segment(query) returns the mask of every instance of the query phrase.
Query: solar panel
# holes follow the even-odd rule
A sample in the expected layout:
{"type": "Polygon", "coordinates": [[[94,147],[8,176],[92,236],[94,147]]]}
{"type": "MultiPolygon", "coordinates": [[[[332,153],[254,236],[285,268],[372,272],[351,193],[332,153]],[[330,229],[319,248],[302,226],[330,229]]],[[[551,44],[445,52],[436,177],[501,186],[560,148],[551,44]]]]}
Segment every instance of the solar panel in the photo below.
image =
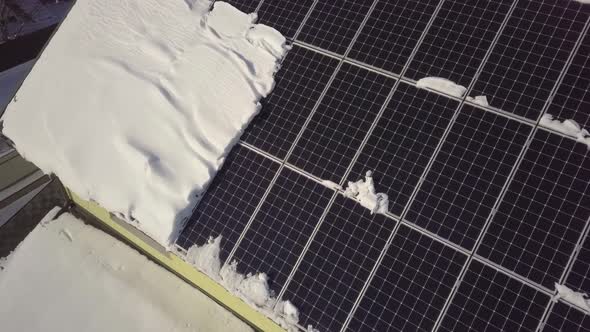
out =
{"type": "Polygon", "coordinates": [[[316,328],[327,331],[339,330],[344,322],[373,267],[379,254],[383,250],[387,239],[395,225],[394,221],[381,215],[371,215],[369,211],[351,200],[339,195],[334,202],[325,218],[308,250],[303,256],[301,263],[285,291],[284,297],[290,299],[299,306],[301,311],[300,322],[303,326],[312,325],[316,328]]]}
{"type": "Polygon", "coordinates": [[[478,254],[548,288],[553,288],[554,283],[559,281],[583,231],[588,218],[581,219],[590,214],[590,159],[586,158],[587,146],[554,134],[540,131],[535,136],[505,196],[482,241],[478,254]]]}
{"type": "Polygon", "coordinates": [[[288,161],[295,166],[321,179],[329,180],[339,183],[344,175],[372,123],[375,119],[393,85],[394,80],[350,64],[344,63],[339,70],[314,114],[310,118],[310,120],[288,161]]]}
{"type": "Polygon", "coordinates": [[[543,331],[548,332],[577,331],[590,331],[590,315],[585,314],[578,310],[566,304],[560,302],[555,305],[547,321],[544,326],[543,331]]]}
{"type": "Polygon", "coordinates": [[[177,241],[178,246],[188,249],[193,244],[203,245],[212,236],[223,236],[220,256],[224,259],[228,257],[234,245],[238,240],[250,217],[254,211],[279,168],[278,164],[244,147],[237,146],[229,155],[218,175],[213,181],[177,241]]]}
{"type": "Polygon", "coordinates": [[[531,130],[530,126],[465,104],[451,129],[421,187],[410,207],[406,219],[424,228],[469,250],[473,249],[476,241],[511,171],[514,166],[531,130]]]}
{"type": "Polygon", "coordinates": [[[472,261],[442,321],[439,331],[535,331],[543,315],[544,310],[550,300],[549,296],[515,279],[477,261],[472,261]]]}
{"type": "Polygon", "coordinates": [[[283,168],[266,199],[255,216],[232,258],[240,262],[240,267],[246,271],[264,271],[271,278],[271,289],[278,293],[286,281],[299,256],[302,252],[332,195],[333,191],[304,176],[286,168],[283,168]]]}
{"type": "Polygon", "coordinates": [[[432,329],[459,275],[466,260],[465,255],[412,229],[402,225],[397,232],[389,249],[372,282],[364,296],[348,327],[348,331],[385,331],[394,330],[405,331],[428,330],[432,329]]]}
{"type": "Polygon", "coordinates": [[[590,316],[563,299],[555,300],[554,283],[564,284],[575,291],[590,292],[590,154],[587,146],[570,136],[538,125],[542,114],[576,120],[582,127],[590,125],[589,102],[590,6],[568,0],[414,0],[400,1],[372,0],[313,0],[295,1],[261,0],[233,2],[243,11],[257,11],[260,21],[279,29],[293,45],[276,77],[276,86],[210,186],[176,244],[182,248],[205,243],[208,237],[222,235],[222,259],[237,259],[240,272],[266,272],[277,299],[290,300],[300,309],[300,326],[312,325],[321,331],[589,331],[590,316]],[[373,171],[376,190],[389,196],[389,213],[375,215],[322,179],[342,184],[360,179],[369,171],[373,171]],[[468,88],[463,98],[416,87],[416,81],[427,76],[442,76],[468,88]],[[466,98],[485,94],[491,106],[480,105],[466,98]]]}

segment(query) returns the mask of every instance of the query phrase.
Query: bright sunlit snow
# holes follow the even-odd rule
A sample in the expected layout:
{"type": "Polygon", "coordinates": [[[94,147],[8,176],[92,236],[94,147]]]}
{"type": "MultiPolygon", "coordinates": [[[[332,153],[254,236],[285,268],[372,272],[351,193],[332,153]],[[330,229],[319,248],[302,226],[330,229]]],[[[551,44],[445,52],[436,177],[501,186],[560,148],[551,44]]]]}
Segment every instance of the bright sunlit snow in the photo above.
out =
{"type": "Polygon", "coordinates": [[[555,283],[555,287],[558,293],[557,296],[583,309],[590,313],[590,300],[587,294],[578,292],[572,290],[566,286],[555,283]]]}
{"type": "MultiPolygon", "coordinates": [[[[252,331],[248,326],[199,291],[121,242],[102,232],[77,220],[67,213],[52,221],[48,218],[33,231],[7,259],[0,259],[0,293],[3,299],[0,303],[0,331],[58,331],[62,332],[99,331],[154,331],[252,331]]],[[[57,208],[50,213],[49,217],[54,216],[57,208]]]]}
{"type": "MultiPolygon", "coordinates": [[[[185,260],[223,286],[229,291],[251,305],[289,331],[296,331],[299,318],[299,312],[295,306],[289,301],[279,301],[273,311],[272,305],[276,302],[275,294],[269,288],[267,275],[262,272],[244,275],[238,272],[238,262],[234,261],[227,265],[222,265],[219,254],[222,237],[219,236],[215,238],[210,238],[208,242],[201,246],[193,245],[188,251],[186,255],[185,260]]],[[[309,327],[310,331],[314,329],[309,327]]]]}
{"type": "Polygon", "coordinates": [[[460,98],[465,94],[466,90],[464,86],[457,84],[447,79],[439,77],[427,77],[421,79],[417,81],[416,86],[423,89],[427,88],[433,90],[438,91],[460,98]]]}
{"type": "Polygon", "coordinates": [[[374,186],[374,182],[371,171],[367,171],[365,178],[365,180],[361,179],[355,182],[349,181],[346,189],[343,188],[338,184],[328,180],[323,180],[322,183],[326,186],[333,189],[342,191],[345,196],[355,200],[364,207],[370,210],[372,214],[376,213],[385,214],[388,212],[389,202],[388,195],[384,193],[377,193],[374,186]]]}
{"type": "Polygon", "coordinates": [[[36,64],[4,116],[4,133],[13,140],[19,152],[47,173],[54,173],[69,187],[83,198],[95,201],[111,212],[115,212],[167,247],[174,242],[185,220],[243,130],[260,108],[259,100],[271,91],[279,62],[286,52],[285,39],[273,28],[254,24],[255,16],[242,13],[225,2],[216,2],[213,11],[209,0],[106,0],[100,1],[78,0],[36,64]]]}
{"type": "Polygon", "coordinates": [[[550,114],[544,114],[540,120],[539,125],[552,129],[563,134],[575,137],[577,141],[586,144],[590,150],[590,134],[588,130],[580,127],[580,125],[575,121],[571,119],[567,119],[562,121],[556,119],[550,114]]]}

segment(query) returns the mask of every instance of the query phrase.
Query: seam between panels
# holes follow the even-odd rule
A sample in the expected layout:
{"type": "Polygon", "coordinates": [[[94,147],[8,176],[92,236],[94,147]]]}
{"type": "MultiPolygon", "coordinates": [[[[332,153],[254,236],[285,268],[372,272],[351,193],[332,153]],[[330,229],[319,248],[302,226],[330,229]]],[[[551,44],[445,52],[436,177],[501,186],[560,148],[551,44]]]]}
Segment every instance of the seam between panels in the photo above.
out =
{"type": "MultiPolygon", "coordinates": [[[[575,261],[579,255],[584,242],[590,231],[590,216],[586,221],[586,223],[579,237],[573,252],[569,257],[567,264],[559,280],[559,284],[565,284],[573,266],[575,261]]],[[[585,36],[590,28],[590,17],[588,17],[585,23],[585,25],[563,69],[557,83],[561,83],[569,68],[574,58],[577,54],[585,36]]],[[[545,310],[537,327],[536,332],[542,331],[546,323],[553,308],[557,302],[556,291],[555,289],[552,293],[552,297],[545,309],[545,310]]],[[[551,103],[557,92],[556,88],[550,96],[549,104],[551,103]]],[[[539,118],[541,118],[548,111],[548,106],[541,114],[539,118]]],[[[579,310],[579,308],[566,301],[563,302],[579,310]]]]}
{"type": "Polygon", "coordinates": [[[258,12],[263,4],[265,0],[259,0],[259,2],[257,6],[254,11],[255,13],[259,13],[258,12]]]}
{"type": "MultiPolygon", "coordinates": [[[[570,258],[562,276],[558,283],[563,285],[567,281],[567,277],[571,271],[573,264],[579,255],[583,245],[584,240],[586,239],[589,233],[590,227],[590,218],[588,218],[586,222],[585,228],[577,242],[573,252],[570,258]]],[[[551,298],[550,302],[546,307],[539,324],[536,330],[536,332],[542,331],[546,324],[552,310],[556,303],[561,300],[564,304],[568,305],[573,308],[580,311],[585,314],[587,313],[576,305],[570,302],[563,299],[558,298],[555,290],[550,293],[551,298]]]]}
{"type": "Polygon", "coordinates": [[[294,42],[299,35],[303,28],[304,27],[316,6],[319,0],[314,0],[299,26],[297,30],[295,32],[292,38],[292,39],[294,42]]]}
{"type": "MultiPolygon", "coordinates": [[[[371,6],[344,54],[338,58],[339,60],[337,65],[317,100],[303,125],[281,163],[275,175],[268,186],[266,190],[249,219],[246,225],[232,249],[224,264],[228,264],[232,259],[260,209],[277,180],[283,169],[286,165],[288,160],[311,120],[324,98],[326,93],[330,87],[338,73],[344,61],[343,61],[347,54],[348,54],[365,23],[375,6],[378,0],[374,0],[371,6]]],[[[290,279],[287,279],[280,292],[283,293],[285,288],[285,291],[290,282],[290,279]]],[[[333,200],[330,200],[325,208],[325,211],[330,210],[333,200]]],[[[317,0],[309,7],[313,7],[307,12],[310,14],[318,0],[317,0]]],[[[320,218],[316,225],[317,229],[324,220],[320,218]]],[[[294,266],[291,270],[296,270],[299,266],[294,266]]],[[[301,257],[307,252],[303,251],[300,255],[301,257]]],[[[313,241],[313,237],[310,237],[309,241],[313,241]]],[[[304,23],[300,25],[300,30],[304,23]]],[[[279,299],[277,296],[277,303],[279,299]]]]}
{"type": "MultiPolygon", "coordinates": [[[[485,261],[484,265],[492,267],[496,265],[498,271],[502,271],[506,275],[519,275],[499,265],[493,264],[487,259],[483,260],[477,253],[484,236],[497,212],[497,210],[505,195],[516,173],[519,168],[530,145],[533,140],[535,135],[540,128],[545,128],[539,126],[542,117],[539,116],[529,134],[527,139],[520,152],[516,162],[510,172],[505,183],[488,216],[485,223],[476,240],[474,247],[457,279],[457,280],[434,326],[433,331],[438,331],[451,303],[454,298],[471,262],[474,258],[483,263],[485,261]]],[[[559,76],[554,85],[541,110],[541,114],[544,114],[551,104],[554,97],[577,51],[577,49],[583,40],[584,34],[581,33],[574,48],[570,53],[568,58],[561,71],[559,76]]],[[[495,46],[500,35],[501,35],[519,0],[515,0],[486,55],[486,61],[495,46]]],[[[517,280],[526,281],[522,283],[539,291],[546,288],[539,289],[536,283],[523,276],[517,280]]],[[[485,64],[483,61],[478,71],[468,90],[470,92],[485,64]]],[[[588,18],[582,31],[587,31],[590,18],[588,18]]],[[[550,300],[545,309],[550,306],[552,302],[550,300]]],[[[538,329],[542,322],[540,319],[538,329]]],[[[548,295],[546,292],[542,292],[548,295]]]]}
{"type": "MultiPolygon", "coordinates": [[[[342,326],[340,331],[345,331],[348,327],[359,305],[383,260],[396,234],[402,223],[400,218],[392,230],[387,239],[364,284],[356,298],[350,311],[342,326]]],[[[348,167],[341,181],[341,185],[345,181],[357,161],[365,146],[386,109],[399,85],[401,80],[397,79],[395,82],[382,106],[348,167]]],[[[400,79],[405,74],[423,42],[440,10],[445,2],[445,0],[440,0],[431,17],[424,29],[421,35],[404,65],[399,75],[400,79]]],[[[386,216],[394,220],[389,212],[386,216]]],[[[450,130],[450,127],[445,130],[450,130]]]]}

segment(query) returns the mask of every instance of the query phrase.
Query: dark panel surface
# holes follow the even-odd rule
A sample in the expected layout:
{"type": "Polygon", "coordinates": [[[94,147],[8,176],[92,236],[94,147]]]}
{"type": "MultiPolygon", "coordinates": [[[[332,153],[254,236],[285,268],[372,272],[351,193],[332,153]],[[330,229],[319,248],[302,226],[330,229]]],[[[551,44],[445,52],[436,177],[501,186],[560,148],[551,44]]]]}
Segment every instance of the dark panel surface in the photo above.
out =
{"type": "Polygon", "coordinates": [[[373,0],[318,0],[316,5],[297,39],[321,48],[330,51],[343,55],[350,44],[356,32],[370,9],[373,0]]]}
{"type": "Polygon", "coordinates": [[[281,159],[285,157],[287,153],[312,110],[335,69],[337,64],[337,60],[295,45],[283,62],[282,66],[275,79],[276,85],[269,97],[263,100],[260,114],[255,117],[242,136],[242,140],[281,159]]]}
{"type": "Polygon", "coordinates": [[[434,76],[447,78],[456,83],[468,87],[485,55],[509,10],[512,0],[469,0],[467,1],[445,1],[423,41],[408,69],[406,76],[416,80],[425,77],[434,76]]]}
{"type": "Polygon", "coordinates": [[[381,215],[371,215],[369,211],[355,202],[340,195],[339,194],[309,248],[285,293],[284,298],[291,300],[300,310],[300,325],[305,326],[312,325],[319,330],[328,331],[338,331],[341,327],[353,305],[389,235],[394,226],[394,221],[381,215]]]}
{"type": "Polygon", "coordinates": [[[586,237],[583,242],[577,257],[573,264],[571,269],[566,280],[566,286],[567,286],[576,291],[587,292],[590,287],[590,237],[586,237]]]}
{"type": "Polygon", "coordinates": [[[590,38],[590,34],[587,34],[571,64],[547,112],[549,114],[556,116],[561,120],[568,119],[572,119],[582,126],[586,128],[590,127],[590,38]]]}
{"type": "Polygon", "coordinates": [[[393,85],[394,80],[367,70],[348,64],[344,63],[330,86],[288,161],[292,164],[324,180],[330,180],[338,183],[341,179],[370,127],[377,115],[393,85]]]}
{"type": "Polygon", "coordinates": [[[458,102],[410,85],[400,83],[390,102],[362,151],[348,178],[349,181],[356,181],[364,176],[367,171],[374,171],[377,192],[386,192],[389,197],[389,211],[394,214],[400,215],[417,183],[458,106],[458,102]]]}
{"type": "Polygon", "coordinates": [[[503,200],[482,241],[478,254],[550,289],[554,289],[554,283],[559,281],[586,223],[590,215],[590,162],[586,145],[543,131],[538,131],[510,185],[503,200]]]}
{"type": "Polygon", "coordinates": [[[406,218],[410,221],[442,237],[462,246],[468,250],[472,249],[516,161],[531,130],[529,126],[468,105],[464,105],[412,204],[406,218]]]}
{"type": "Polygon", "coordinates": [[[239,267],[246,272],[265,272],[269,277],[271,289],[277,294],[282,287],[326,207],[333,191],[287,168],[284,167],[253,221],[236,251],[234,257],[239,263],[239,267]]]}
{"type": "Polygon", "coordinates": [[[520,0],[484,67],[471,95],[486,95],[491,106],[532,119],[537,119],[569,56],[581,32],[587,16],[581,9],[582,5],[574,1],[564,0],[527,1],[520,0]]]}
{"type": "Polygon", "coordinates": [[[426,27],[440,0],[418,0],[392,1],[380,0],[377,4],[360,33],[349,54],[350,58],[387,70],[396,74],[400,74],[412,51],[426,27]]]}
{"type": "Polygon", "coordinates": [[[466,256],[403,225],[398,230],[388,251],[348,327],[349,331],[428,331],[432,329],[457,279],[466,260],[466,256]]]}
{"type": "Polygon", "coordinates": [[[262,23],[270,26],[282,33],[287,38],[293,38],[297,30],[303,22],[304,19],[314,1],[312,0],[291,0],[287,1],[283,0],[265,0],[258,12],[259,23],[262,23]]]}
{"type": "Polygon", "coordinates": [[[255,209],[278,169],[279,165],[242,146],[237,145],[228,156],[223,166],[216,176],[182,232],[177,242],[180,247],[187,249],[194,245],[203,245],[211,237],[222,236],[220,257],[222,261],[226,259],[255,209]]]}
{"type": "Polygon", "coordinates": [[[532,288],[477,261],[472,261],[446,314],[438,331],[535,331],[539,324],[545,308],[549,301],[549,296],[539,292],[532,288]]]}
{"type": "Polygon", "coordinates": [[[590,315],[584,313],[568,305],[558,301],[554,306],[547,320],[543,329],[544,332],[585,332],[590,331],[590,315]]]}

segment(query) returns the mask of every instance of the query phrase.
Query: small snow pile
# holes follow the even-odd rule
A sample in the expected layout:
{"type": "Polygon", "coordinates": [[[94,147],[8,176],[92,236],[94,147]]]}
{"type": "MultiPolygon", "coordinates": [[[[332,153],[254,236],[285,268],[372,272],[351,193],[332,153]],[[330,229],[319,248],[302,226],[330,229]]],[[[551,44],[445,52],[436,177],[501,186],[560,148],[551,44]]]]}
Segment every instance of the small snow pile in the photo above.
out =
{"type": "Polygon", "coordinates": [[[429,89],[442,92],[459,98],[463,97],[466,91],[465,87],[457,84],[450,80],[444,78],[438,77],[427,77],[421,79],[417,81],[416,86],[423,89],[429,89]]]}
{"type": "Polygon", "coordinates": [[[370,210],[372,214],[376,213],[385,214],[388,212],[388,206],[389,204],[388,195],[384,193],[376,193],[371,171],[367,171],[365,180],[359,180],[355,182],[348,182],[348,186],[344,191],[344,195],[357,201],[364,207],[370,210]]]}
{"type": "Polygon", "coordinates": [[[245,276],[237,271],[237,261],[234,261],[221,267],[221,262],[219,254],[222,237],[218,237],[209,239],[207,243],[202,246],[194,245],[188,250],[185,260],[220,284],[230,292],[235,295],[267,316],[289,331],[298,331],[297,324],[299,320],[299,310],[289,301],[278,301],[273,311],[273,305],[276,301],[275,295],[268,285],[268,278],[265,273],[247,274],[245,276]]]}
{"type": "MultiPolygon", "coordinates": [[[[429,89],[441,92],[455,97],[462,98],[465,94],[467,89],[465,87],[445,78],[437,77],[427,77],[421,79],[416,82],[416,87],[424,89],[429,89]]],[[[467,96],[466,100],[482,106],[489,106],[489,104],[486,96],[477,96],[475,97],[467,96]]]]}
{"type": "Polygon", "coordinates": [[[590,0],[574,0],[574,1],[584,4],[590,4],[590,0]]]}
{"type": "Polygon", "coordinates": [[[555,287],[558,293],[556,298],[562,298],[567,301],[585,310],[590,313],[590,299],[588,299],[588,295],[586,293],[576,292],[572,290],[566,286],[555,283],[555,287]]]}
{"type": "Polygon", "coordinates": [[[590,134],[588,130],[580,127],[580,125],[575,121],[571,119],[567,119],[563,121],[556,120],[551,114],[544,114],[541,119],[539,123],[540,125],[545,127],[567,135],[575,137],[577,141],[586,144],[590,150],[590,134]]]}
{"type": "Polygon", "coordinates": [[[474,97],[468,96],[466,99],[469,101],[482,106],[489,106],[489,103],[486,96],[478,96],[474,97]]]}
{"type": "Polygon", "coordinates": [[[20,153],[44,172],[56,174],[64,184],[85,199],[94,201],[111,212],[118,214],[166,247],[172,245],[203,191],[222,165],[225,157],[260,108],[259,100],[269,94],[274,85],[274,76],[288,48],[285,39],[277,30],[255,23],[256,15],[243,13],[224,2],[216,1],[212,10],[212,0],[78,0],[7,108],[4,118],[4,134],[12,140],[20,153]]]}

